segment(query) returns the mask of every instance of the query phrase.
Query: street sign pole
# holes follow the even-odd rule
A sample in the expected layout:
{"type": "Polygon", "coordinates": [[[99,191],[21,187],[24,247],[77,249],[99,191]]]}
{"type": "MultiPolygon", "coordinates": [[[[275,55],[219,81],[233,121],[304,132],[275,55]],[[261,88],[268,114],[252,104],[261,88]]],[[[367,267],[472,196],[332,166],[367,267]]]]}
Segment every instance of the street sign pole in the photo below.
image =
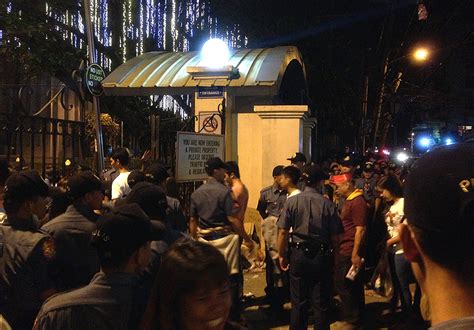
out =
{"type": "MultiPolygon", "coordinates": [[[[95,145],[97,154],[97,168],[100,173],[104,170],[105,166],[104,161],[104,155],[103,142],[102,129],[100,119],[100,104],[99,100],[97,96],[93,96],[93,107],[95,118],[96,141],[95,145]]],[[[85,12],[86,28],[88,43],[89,60],[89,64],[93,64],[96,63],[95,54],[94,36],[93,27],[90,11],[90,0],[83,0],[84,10],[85,12]]]]}

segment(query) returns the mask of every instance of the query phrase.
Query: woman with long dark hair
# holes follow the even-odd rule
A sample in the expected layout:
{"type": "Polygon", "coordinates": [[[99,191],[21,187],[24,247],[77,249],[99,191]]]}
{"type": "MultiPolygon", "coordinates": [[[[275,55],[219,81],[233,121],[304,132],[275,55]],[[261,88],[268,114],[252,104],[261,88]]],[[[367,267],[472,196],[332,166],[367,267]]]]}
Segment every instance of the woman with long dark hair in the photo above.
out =
{"type": "Polygon", "coordinates": [[[381,192],[381,197],[391,205],[385,216],[385,221],[387,225],[388,237],[386,244],[388,252],[388,257],[389,265],[395,289],[400,296],[402,311],[408,315],[412,316],[413,312],[418,312],[421,295],[418,285],[413,303],[412,299],[412,295],[409,287],[410,283],[414,281],[414,278],[409,261],[405,257],[398,233],[398,228],[401,223],[405,221],[404,208],[403,188],[401,183],[397,176],[393,174],[389,175],[381,179],[378,184],[378,188],[381,192]]]}

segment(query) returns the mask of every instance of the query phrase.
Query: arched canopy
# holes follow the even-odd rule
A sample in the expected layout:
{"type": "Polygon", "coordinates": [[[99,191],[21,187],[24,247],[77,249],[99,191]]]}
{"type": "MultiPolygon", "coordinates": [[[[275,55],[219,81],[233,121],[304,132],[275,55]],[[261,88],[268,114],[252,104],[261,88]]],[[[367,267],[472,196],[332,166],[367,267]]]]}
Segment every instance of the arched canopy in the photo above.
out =
{"type": "Polygon", "coordinates": [[[161,95],[172,95],[191,94],[196,91],[196,87],[214,86],[223,87],[236,95],[267,95],[271,96],[278,95],[283,77],[291,62],[293,66],[296,62],[302,67],[299,71],[304,76],[299,78],[306,81],[304,65],[300,54],[297,48],[292,46],[252,49],[232,49],[229,64],[238,69],[240,76],[232,80],[223,78],[213,79],[197,79],[188,74],[187,67],[200,66],[201,58],[199,52],[149,52],[128,61],[114,70],[102,83],[106,95],[138,96],[161,95]]]}

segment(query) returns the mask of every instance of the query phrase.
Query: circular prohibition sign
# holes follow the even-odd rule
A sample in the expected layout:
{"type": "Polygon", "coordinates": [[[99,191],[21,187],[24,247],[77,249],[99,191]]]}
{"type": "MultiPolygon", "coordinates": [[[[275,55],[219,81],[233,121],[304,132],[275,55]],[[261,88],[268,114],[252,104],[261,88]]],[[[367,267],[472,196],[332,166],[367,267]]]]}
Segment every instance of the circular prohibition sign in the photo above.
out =
{"type": "Polygon", "coordinates": [[[203,127],[206,132],[211,133],[216,131],[218,127],[218,122],[216,118],[212,116],[211,116],[204,118],[204,127],[203,127]]]}

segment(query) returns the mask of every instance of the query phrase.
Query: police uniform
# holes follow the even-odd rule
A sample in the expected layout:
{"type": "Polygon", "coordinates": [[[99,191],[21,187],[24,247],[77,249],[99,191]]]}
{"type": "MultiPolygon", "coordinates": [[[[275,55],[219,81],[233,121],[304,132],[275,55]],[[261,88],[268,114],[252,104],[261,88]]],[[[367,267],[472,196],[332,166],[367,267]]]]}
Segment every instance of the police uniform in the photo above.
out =
{"type": "Polygon", "coordinates": [[[309,303],[313,305],[315,329],[329,329],[329,317],[331,277],[331,237],[341,233],[343,229],[334,204],[317,192],[314,188],[307,186],[304,192],[288,199],[277,223],[279,228],[286,230],[292,229],[292,240],[289,246],[290,260],[290,288],[292,308],[291,315],[291,329],[307,329],[309,303]]]}
{"type": "MultiPolygon", "coordinates": [[[[240,317],[240,299],[239,295],[240,271],[240,238],[233,231],[227,216],[234,216],[238,209],[233,208],[233,200],[231,194],[231,190],[222,183],[211,176],[208,181],[197,189],[191,196],[191,201],[190,216],[199,219],[199,226],[198,235],[200,240],[217,248],[224,256],[228,265],[233,294],[233,302],[231,310],[230,318],[237,321],[240,317]]],[[[224,164],[219,166],[226,166],[224,164]]]]}
{"type": "Polygon", "coordinates": [[[377,179],[374,175],[372,177],[368,179],[364,178],[357,178],[355,181],[355,188],[363,190],[364,195],[364,199],[372,206],[374,205],[376,196],[375,190],[377,183],[377,179]]]}
{"type": "Polygon", "coordinates": [[[205,229],[230,226],[230,223],[227,217],[233,215],[233,202],[230,189],[214,178],[210,178],[207,182],[198,188],[191,196],[191,206],[190,213],[191,217],[199,218],[199,228],[205,229]]]}
{"type": "Polygon", "coordinates": [[[90,284],[82,288],[72,291],[56,295],[47,300],[39,312],[34,325],[34,329],[108,329],[112,330],[129,329],[134,328],[134,318],[130,316],[133,307],[135,290],[137,286],[137,279],[134,274],[122,273],[113,273],[109,274],[97,273],[92,280],[90,284]]]}
{"type": "Polygon", "coordinates": [[[278,188],[276,185],[272,185],[261,190],[259,199],[257,209],[264,220],[262,224],[262,230],[265,241],[266,253],[265,261],[266,263],[266,280],[267,286],[265,291],[270,300],[271,306],[279,308],[282,304],[282,298],[278,288],[284,287],[285,283],[285,279],[279,265],[277,244],[278,228],[276,224],[284,204],[287,199],[287,192],[278,188]]]}
{"type": "MultiPolygon", "coordinates": [[[[168,206],[166,217],[166,222],[171,229],[181,232],[186,232],[188,228],[186,218],[180,202],[179,200],[173,197],[166,195],[168,206]]],[[[145,181],[155,184],[159,186],[163,185],[170,176],[166,168],[157,163],[153,163],[147,168],[145,172],[145,181]]]]}
{"type": "Polygon", "coordinates": [[[129,261],[138,250],[147,246],[147,243],[161,238],[161,230],[154,226],[150,219],[135,202],[117,207],[109,213],[98,219],[97,228],[92,235],[92,242],[97,249],[103,271],[96,274],[88,285],[78,289],[53,296],[44,303],[35,321],[34,329],[137,329],[147,301],[143,301],[137,275],[140,269],[136,264],[129,261]],[[124,272],[124,267],[132,267],[128,272],[124,272]],[[119,266],[119,270],[110,270],[115,268],[119,266]]]}
{"type": "Polygon", "coordinates": [[[88,284],[94,275],[99,271],[100,267],[98,256],[96,250],[90,243],[93,232],[96,228],[95,222],[98,218],[91,209],[84,205],[69,205],[65,213],[57,217],[44,225],[42,229],[47,232],[53,237],[57,250],[57,257],[54,263],[53,271],[52,275],[56,281],[58,287],[62,290],[67,290],[80,287],[88,284]]]}
{"type": "Polygon", "coordinates": [[[166,217],[166,221],[170,228],[177,231],[185,233],[188,230],[186,218],[180,202],[178,199],[168,196],[166,196],[168,207],[166,217]]]}
{"type": "Polygon", "coordinates": [[[42,294],[54,288],[54,284],[48,275],[48,268],[55,255],[55,248],[51,237],[46,233],[37,229],[36,224],[33,218],[26,220],[9,217],[0,226],[0,312],[14,329],[31,329],[35,317],[43,301],[42,294]]]}

